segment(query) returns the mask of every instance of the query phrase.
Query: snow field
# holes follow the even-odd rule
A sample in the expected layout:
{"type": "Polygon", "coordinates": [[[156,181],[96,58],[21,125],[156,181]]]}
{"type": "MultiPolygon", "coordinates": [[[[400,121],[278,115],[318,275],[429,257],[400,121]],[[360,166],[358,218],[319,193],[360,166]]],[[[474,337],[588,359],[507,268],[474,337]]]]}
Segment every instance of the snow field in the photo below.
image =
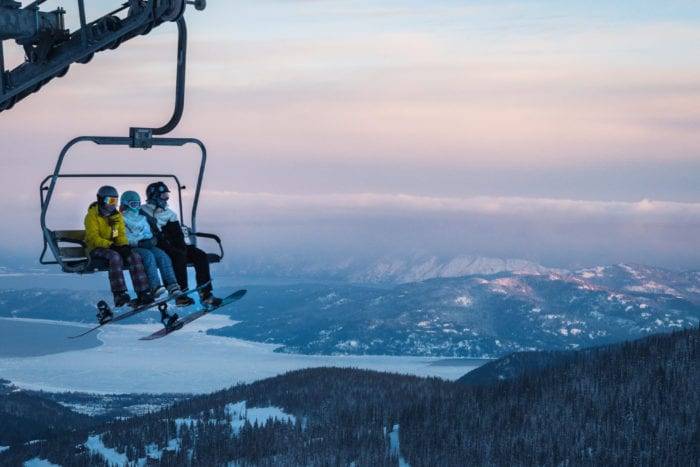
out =
{"type": "Polygon", "coordinates": [[[401,456],[400,447],[399,435],[400,425],[396,423],[392,428],[392,432],[389,432],[390,444],[390,450],[391,454],[398,457],[399,463],[399,467],[410,467],[410,464],[401,456]]]}
{"type": "Polygon", "coordinates": [[[25,467],[62,467],[45,460],[37,457],[30,460],[24,462],[23,465],[25,467]]]}
{"type": "Polygon", "coordinates": [[[86,443],[84,443],[85,447],[92,453],[100,454],[110,465],[123,466],[128,463],[128,459],[126,455],[120,453],[113,449],[106,447],[103,442],[100,435],[95,435],[89,437],[86,443]]]}
{"type": "Polygon", "coordinates": [[[323,356],[274,353],[277,346],[206,334],[206,330],[235,324],[229,317],[213,314],[204,317],[165,338],[154,341],[137,340],[159,328],[160,324],[108,325],[98,334],[103,346],[37,357],[0,358],[0,375],[22,388],[59,392],[74,391],[97,393],[206,393],[229,387],[239,383],[248,383],[298,369],[323,366],[350,367],[424,376],[435,376],[453,381],[477,366],[436,366],[430,364],[441,359],[418,357],[371,356],[323,356]]]}
{"type": "Polygon", "coordinates": [[[246,401],[242,401],[237,403],[227,404],[225,408],[227,415],[231,417],[232,422],[232,427],[234,434],[238,434],[247,421],[252,425],[264,426],[271,420],[278,420],[284,422],[296,423],[296,418],[292,415],[286,414],[282,409],[273,406],[262,408],[253,407],[249,408],[246,407],[246,401]]]}

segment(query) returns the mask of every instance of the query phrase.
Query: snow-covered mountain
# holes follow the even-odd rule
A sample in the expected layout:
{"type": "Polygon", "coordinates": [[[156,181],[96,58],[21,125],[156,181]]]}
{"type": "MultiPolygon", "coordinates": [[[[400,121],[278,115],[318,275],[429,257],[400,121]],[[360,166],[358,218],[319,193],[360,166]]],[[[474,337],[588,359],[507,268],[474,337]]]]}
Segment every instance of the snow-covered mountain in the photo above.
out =
{"type": "Polygon", "coordinates": [[[531,274],[564,273],[564,270],[548,268],[530,261],[519,259],[505,259],[466,255],[444,258],[431,255],[416,255],[409,257],[389,257],[366,259],[350,258],[333,261],[315,261],[300,257],[281,257],[270,260],[266,259],[242,260],[223,266],[227,273],[245,277],[254,277],[284,279],[303,281],[313,280],[324,281],[330,280],[360,284],[397,284],[417,282],[435,278],[447,278],[478,274],[495,274],[503,272],[510,272],[518,274],[531,274]]]}
{"type": "MultiPolygon", "coordinates": [[[[433,259],[418,263],[376,263],[374,269],[364,269],[364,279],[385,283],[384,287],[323,282],[286,286],[251,286],[245,300],[225,310],[239,324],[211,332],[216,334],[281,345],[281,351],[314,354],[370,354],[477,357],[498,357],[513,351],[573,349],[697,325],[700,320],[700,272],[676,272],[642,265],[622,264],[571,271],[550,269],[526,262],[461,258],[443,263],[433,259]],[[386,286],[390,279],[397,282],[425,277],[430,279],[386,286]]],[[[0,316],[94,322],[94,304],[105,295],[95,292],[34,290],[0,290],[0,316]]],[[[143,313],[132,321],[153,320],[153,313],[143,313]]],[[[226,288],[216,289],[223,294],[226,288]]]]}
{"type": "Polygon", "coordinates": [[[683,272],[677,272],[659,268],[635,264],[620,264],[612,266],[590,268],[577,271],[573,276],[593,286],[619,289],[627,292],[643,294],[660,294],[686,298],[696,301],[700,301],[700,272],[695,271],[683,272]]]}
{"type": "Polygon", "coordinates": [[[472,256],[459,256],[445,261],[434,256],[426,258],[417,258],[413,260],[382,259],[363,270],[351,273],[349,278],[354,283],[405,283],[418,282],[436,278],[450,278],[480,274],[487,275],[505,272],[536,275],[552,272],[565,272],[558,270],[550,269],[529,261],[516,259],[503,259],[472,256]]]}
{"type": "Polygon", "coordinates": [[[496,274],[475,274],[451,278],[443,277],[381,289],[365,287],[304,285],[287,287],[253,289],[232,315],[240,324],[211,332],[216,334],[280,344],[282,351],[318,354],[375,354],[480,357],[498,357],[513,351],[575,349],[697,325],[700,320],[700,275],[696,273],[678,273],[656,268],[623,264],[572,272],[563,271],[503,272],[496,274]]]}

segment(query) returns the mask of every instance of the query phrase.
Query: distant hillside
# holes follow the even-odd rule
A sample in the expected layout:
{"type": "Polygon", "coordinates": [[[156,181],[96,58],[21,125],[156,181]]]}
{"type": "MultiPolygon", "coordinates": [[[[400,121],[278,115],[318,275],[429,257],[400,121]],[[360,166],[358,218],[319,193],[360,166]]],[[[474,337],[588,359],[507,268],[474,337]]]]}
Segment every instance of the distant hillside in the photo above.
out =
{"type": "Polygon", "coordinates": [[[140,417],[113,422],[87,435],[78,435],[22,446],[0,454],[0,463],[14,464],[35,457],[57,463],[69,459],[75,465],[100,465],[100,461],[164,465],[220,465],[230,463],[243,466],[397,465],[428,466],[489,465],[697,465],[700,460],[700,446],[697,441],[700,430],[700,370],[700,330],[692,329],[572,354],[566,362],[508,380],[480,386],[349,369],[314,369],[291,372],[282,376],[183,401],[167,409],[140,417]]]}
{"type": "Polygon", "coordinates": [[[471,385],[486,385],[519,377],[529,373],[534,373],[554,366],[563,365],[572,361],[580,351],[543,351],[539,352],[516,352],[496,360],[487,363],[471,371],[456,381],[460,383],[471,385]]]}
{"type": "MultiPolygon", "coordinates": [[[[515,352],[551,350],[572,350],[695,326],[700,322],[700,272],[675,272],[646,266],[622,264],[570,272],[552,270],[528,263],[488,261],[480,259],[472,263],[455,262],[439,267],[442,275],[480,270],[489,271],[458,277],[443,277],[388,287],[317,284],[274,286],[248,286],[249,292],[244,300],[220,311],[241,323],[227,328],[212,330],[212,334],[281,345],[278,351],[311,354],[400,355],[451,357],[497,358],[515,352]]],[[[94,304],[109,293],[32,289],[0,291],[0,317],[38,318],[90,322],[95,322],[94,304]]],[[[150,311],[130,319],[127,323],[155,321],[158,311],[150,311]]],[[[218,293],[227,293],[227,288],[217,288],[218,293]]]]}
{"type": "Polygon", "coordinates": [[[67,431],[90,428],[95,425],[95,421],[89,417],[75,413],[61,405],[46,398],[14,388],[8,381],[0,380],[0,446],[8,446],[33,440],[51,438],[67,431]]]}
{"type": "Polygon", "coordinates": [[[392,285],[424,281],[435,278],[448,278],[479,274],[495,274],[505,272],[511,272],[527,274],[541,274],[549,272],[564,272],[563,270],[548,268],[530,261],[519,259],[505,259],[466,255],[443,257],[416,254],[412,256],[390,256],[373,259],[348,258],[335,261],[330,261],[326,259],[315,262],[308,259],[290,256],[273,259],[240,259],[233,264],[223,265],[223,270],[230,274],[246,277],[273,278],[297,281],[331,281],[361,284],[377,284],[392,285]]]}
{"type": "Polygon", "coordinates": [[[619,265],[569,273],[505,273],[434,279],[385,289],[353,286],[305,285],[278,287],[251,287],[247,298],[230,310],[231,318],[242,321],[235,326],[209,331],[213,334],[283,345],[279,351],[315,354],[376,354],[457,357],[499,357],[513,352],[574,349],[603,344],[696,325],[700,322],[700,275],[696,273],[678,273],[640,266],[619,265]]]}
{"type": "Polygon", "coordinates": [[[72,321],[94,321],[96,311],[95,304],[110,294],[100,294],[94,291],[82,291],[39,289],[29,289],[19,290],[7,289],[0,291],[0,316],[7,317],[27,318],[72,321]]]}

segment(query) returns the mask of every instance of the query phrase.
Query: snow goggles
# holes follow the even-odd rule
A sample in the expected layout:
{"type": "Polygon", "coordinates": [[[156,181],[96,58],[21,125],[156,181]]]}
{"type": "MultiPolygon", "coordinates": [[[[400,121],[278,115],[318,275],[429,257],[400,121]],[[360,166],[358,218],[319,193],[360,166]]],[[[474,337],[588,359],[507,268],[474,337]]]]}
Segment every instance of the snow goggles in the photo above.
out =
{"type": "Polygon", "coordinates": [[[118,204],[118,198],[116,197],[104,197],[103,199],[104,204],[110,206],[117,206],[118,204]]]}
{"type": "Polygon", "coordinates": [[[140,209],[140,201],[133,200],[126,203],[126,205],[130,208],[136,210],[140,209]]]}

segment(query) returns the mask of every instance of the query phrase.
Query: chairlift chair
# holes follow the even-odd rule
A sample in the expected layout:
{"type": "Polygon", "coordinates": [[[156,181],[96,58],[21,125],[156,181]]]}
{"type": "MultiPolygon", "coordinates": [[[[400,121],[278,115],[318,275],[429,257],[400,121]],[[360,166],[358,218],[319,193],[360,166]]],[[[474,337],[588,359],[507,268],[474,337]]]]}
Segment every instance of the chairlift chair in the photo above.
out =
{"type": "Polygon", "coordinates": [[[200,150],[201,157],[191,213],[190,224],[186,226],[183,211],[182,191],[186,189],[177,176],[169,173],[138,173],[134,174],[114,173],[62,173],[61,168],[66,157],[72,147],[80,143],[89,142],[102,146],[132,146],[132,137],[81,136],[70,141],[61,151],[53,174],[43,178],[39,189],[41,208],[41,226],[43,233],[43,247],[39,263],[46,265],[60,265],[63,272],[83,274],[109,270],[106,260],[92,259],[85,253],[84,230],[76,229],[52,229],[47,224],[47,215],[59,179],[97,179],[112,178],[171,179],[177,187],[180,219],[188,234],[186,240],[195,247],[199,238],[213,239],[218,245],[218,253],[206,253],[210,263],[218,263],[223,259],[224,253],[220,237],[214,234],[197,231],[196,216],[200,197],[206,162],[206,148],[200,140],[192,138],[151,138],[151,146],[160,146],[182,147],[191,144],[196,145],[200,150]],[[46,257],[49,250],[53,256],[53,260],[46,257]]]}
{"type": "MultiPolygon", "coordinates": [[[[205,8],[206,0],[190,0],[184,1],[168,0],[168,5],[179,5],[176,16],[168,18],[176,22],[178,31],[177,54],[177,62],[174,109],[170,121],[158,128],[131,127],[128,137],[114,136],[82,136],[74,138],[64,146],[58,158],[53,174],[44,178],[40,184],[39,190],[41,207],[40,223],[43,234],[43,247],[39,262],[44,265],[59,265],[64,272],[71,273],[85,274],[109,270],[105,260],[92,259],[85,253],[84,230],[78,229],[55,229],[47,226],[47,216],[56,187],[59,180],[69,178],[130,178],[171,179],[177,187],[180,220],[187,232],[186,241],[196,246],[198,239],[209,239],[217,242],[218,252],[207,254],[210,263],[219,263],[223,258],[224,252],[220,237],[214,234],[197,231],[196,217],[201,191],[207,156],[206,146],[199,139],[163,137],[177,126],[182,116],[184,107],[187,36],[186,22],[182,13],[185,4],[193,4],[199,11],[205,8]],[[179,147],[193,144],[199,148],[201,156],[191,213],[190,225],[186,227],[182,207],[182,191],[186,188],[174,174],[166,173],[140,173],[136,174],[112,173],[62,173],[61,168],[72,147],[80,143],[93,143],[99,146],[113,146],[147,150],[154,146],[179,147]],[[53,260],[48,255],[48,251],[53,255],[53,260]]],[[[157,9],[159,4],[151,0],[144,4],[157,9]]],[[[85,27],[84,19],[81,26],[85,27]]]]}

